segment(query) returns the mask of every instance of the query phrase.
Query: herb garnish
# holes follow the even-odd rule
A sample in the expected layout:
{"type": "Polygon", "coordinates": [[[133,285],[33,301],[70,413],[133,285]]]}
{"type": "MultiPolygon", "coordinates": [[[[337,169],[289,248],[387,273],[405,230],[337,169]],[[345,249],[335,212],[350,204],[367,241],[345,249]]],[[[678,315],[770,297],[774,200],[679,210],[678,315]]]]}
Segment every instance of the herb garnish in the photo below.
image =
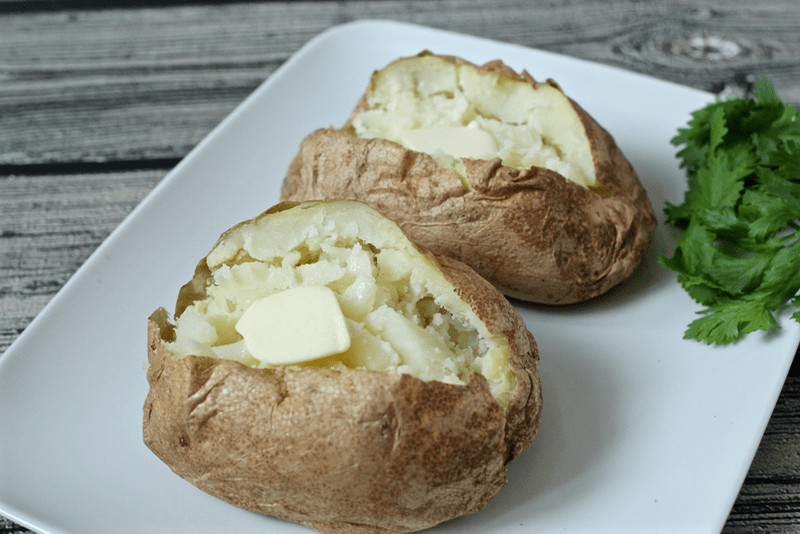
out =
{"type": "Polygon", "coordinates": [[[780,328],[775,314],[789,305],[794,312],[791,317],[800,322],[800,199],[800,122],[797,110],[781,101],[770,81],[763,77],[754,84],[754,98],[731,98],[717,101],[693,113],[687,127],[679,129],[671,144],[681,148],[677,155],[688,176],[688,187],[683,204],[666,206],[667,221],[685,230],[673,256],[659,258],[661,264],[679,273],[678,280],[691,297],[704,307],[699,318],[690,323],[684,337],[712,344],[726,344],[754,331],[780,328]]]}

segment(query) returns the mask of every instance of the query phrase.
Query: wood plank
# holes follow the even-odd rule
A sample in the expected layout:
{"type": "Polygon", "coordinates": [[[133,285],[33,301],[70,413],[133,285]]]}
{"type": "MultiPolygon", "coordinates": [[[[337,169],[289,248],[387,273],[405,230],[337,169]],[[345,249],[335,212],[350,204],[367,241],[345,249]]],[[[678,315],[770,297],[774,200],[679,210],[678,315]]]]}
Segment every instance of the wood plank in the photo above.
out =
{"type": "Polygon", "coordinates": [[[800,436],[797,431],[800,420],[800,377],[790,377],[785,385],[745,481],[727,520],[723,534],[741,534],[759,532],[782,534],[797,533],[800,523],[800,436]]]}
{"type": "Polygon", "coordinates": [[[185,6],[169,9],[119,9],[10,14],[3,17],[0,47],[0,166],[50,162],[95,161],[178,158],[186,153],[237,104],[307,40],[332,25],[363,18],[384,18],[413,22],[512,42],[606,63],[712,91],[742,91],[760,74],[770,74],[784,99],[800,104],[800,67],[795,59],[800,53],[800,4],[794,0],[778,0],[756,3],[740,0],[719,4],[706,0],[679,7],[674,3],[621,1],[600,4],[574,1],[537,10],[532,17],[530,2],[505,1],[487,10],[482,2],[457,0],[433,3],[394,1],[373,2],[312,2],[185,6]]]}
{"type": "Polygon", "coordinates": [[[0,176],[0,212],[3,218],[0,236],[0,356],[86,259],[165,174],[167,170],[147,170],[107,174],[49,175],[32,177],[0,176]]]}

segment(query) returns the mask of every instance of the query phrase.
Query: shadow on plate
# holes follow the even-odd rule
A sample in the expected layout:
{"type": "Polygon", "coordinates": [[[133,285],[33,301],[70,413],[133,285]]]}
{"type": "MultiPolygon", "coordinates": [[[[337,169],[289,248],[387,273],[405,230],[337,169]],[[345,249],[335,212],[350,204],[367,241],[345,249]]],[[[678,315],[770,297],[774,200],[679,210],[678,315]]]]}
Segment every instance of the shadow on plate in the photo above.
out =
{"type": "Polygon", "coordinates": [[[586,350],[585,343],[575,340],[572,345],[568,342],[562,343],[557,352],[549,351],[548,356],[552,363],[540,372],[543,384],[544,408],[541,428],[533,444],[508,467],[509,482],[484,511],[443,524],[437,528],[445,532],[491,532],[501,524],[519,524],[555,510],[562,503],[570,503],[582,493],[599,491],[592,486],[596,477],[586,476],[614,449],[620,430],[613,422],[619,420],[615,415],[621,409],[620,378],[610,366],[604,365],[601,354],[594,359],[574,355],[586,350]]]}

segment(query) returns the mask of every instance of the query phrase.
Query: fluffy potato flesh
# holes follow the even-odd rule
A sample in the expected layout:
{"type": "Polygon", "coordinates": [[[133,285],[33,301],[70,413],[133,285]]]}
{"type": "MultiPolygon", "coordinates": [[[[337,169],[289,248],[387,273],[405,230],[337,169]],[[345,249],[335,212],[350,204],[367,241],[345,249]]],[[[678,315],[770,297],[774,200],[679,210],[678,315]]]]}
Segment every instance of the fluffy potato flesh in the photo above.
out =
{"type": "Polygon", "coordinates": [[[584,186],[596,184],[595,169],[590,145],[581,119],[569,100],[554,83],[533,84],[519,76],[508,76],[480,69],[472,65],[453,62],[431,54],[399,59],[374,75],[367,96],[367,109],[354,117],[351,123],[356,135],[363,138],[380,138],[395,142],[409,149],[429,154],[443,167],[453,169],[463,177],[466,173],[462,158],[482,159],[486,160],[499,157],[505,166],[521,169],[543,167],[559,173],[568,180],[584,186]]]}
{"type": "Polygon", "coordinates": [[[362,203],[347,201],[322,203],[303,203],[238,226],[224,235],[205,259],[209,273],[204,298],[192,302],[175,318],[175,340],[166,344],[169,351],[178,357],[193,355],[234,360],[251,367],[268,368],[276,364],[252,346],[270,342],[246,337],[260,318],[289,323],[272,336],[289,352],[304,352],[318,325],[329,320],[333,325],[339,312],[344,319],[349,345],[340,352],[334,341],[291,364],[296,367],[358,368],[405,373],[427,381],[434,380],[452,384],[466,384],[474,372],[486,377],[491,392],[500,405],[507,409],[517,384],[510,366],[508,338],[502,334],[493,334],[455,290],[432,259],[415,248],[396,225],[362,203]],[[302,302],[285,298],[298,288],[326,288],[336,297],[333,305],[317,299],[316,289],[302,302]],[[304,309],[310,314],[318,307],[328,306],[315,326],[303,325],[304,309]],[[264,313],[252,307],[273,306],[266,299],[277,295],[280,307],[264,313]]]}

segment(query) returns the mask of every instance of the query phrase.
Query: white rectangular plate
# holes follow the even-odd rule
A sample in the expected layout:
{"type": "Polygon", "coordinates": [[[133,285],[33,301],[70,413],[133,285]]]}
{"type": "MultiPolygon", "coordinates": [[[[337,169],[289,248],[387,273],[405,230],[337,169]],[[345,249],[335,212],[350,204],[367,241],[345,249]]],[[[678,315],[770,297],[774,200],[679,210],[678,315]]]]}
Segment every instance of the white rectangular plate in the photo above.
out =
{"type": "MultiPolygon", "coordinates": [[[[686,183],[669,141],[692,111],[713,100],[709,94],[621,70],[517,46],[399,23],[364,21],[334,28],[313,39],[263,84],[182,161],[104,243],[0,359],[0,513],[36,530],[55,532],[305,532],[303,527],[243,511],[206,495],[170,472],[141,442],[142,403],[145,397],[146,317],[159,306],[171,307],[179,289],[223,230],[276,204],[283,175],[302,138],[316,128],[343,123],[374,70],[396,58],[426,49],[480,63],[497,58],[540,79],[552,77],[612,133],[637,170],[660,217],[666,201],[679,202],[686,183]]],[[[518,306],[540,346],[545,403],[541,432],[530,449],[510,466],[509,482],[485,511],[437,527],[443,532],[717,532],[724,523],[755,452],[800,339],[800,326],[787,320],[778,335],[755,334],[739,344],[714,349],[681,337],[697,309],[669,272],[656,265],[657,256],[671,253],[679,235],[662,224],[640,270],[622,287],[589,303],[559,308],[518,306]]]]}

